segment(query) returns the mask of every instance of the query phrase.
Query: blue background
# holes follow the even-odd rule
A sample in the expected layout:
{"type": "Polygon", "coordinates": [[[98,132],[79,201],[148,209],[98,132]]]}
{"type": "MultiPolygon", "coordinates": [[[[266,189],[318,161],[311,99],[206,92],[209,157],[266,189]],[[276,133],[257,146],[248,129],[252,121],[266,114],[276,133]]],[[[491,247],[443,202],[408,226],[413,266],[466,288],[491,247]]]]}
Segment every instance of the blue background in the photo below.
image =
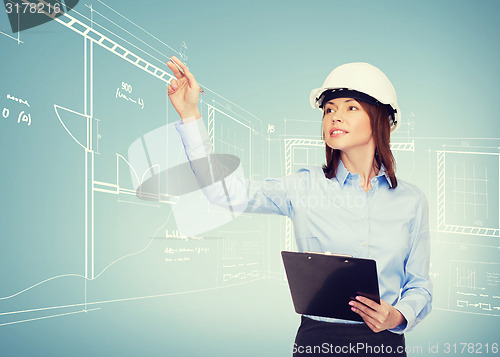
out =
{"type": "MultiPolygon", "coordinates": [[[[91,9],[94,28],[164,70],[167,57],[183,51],[190,68],[207,92],[200,107],[206,118],[208,103],[252,127],[251,162],[243,162],[256,178],[285,175],[284,139],[303,137],[318,140],[321,133],[320,114],[308,105],[310,89],[320,87],[328,72],[345,62],[366,61],[382,69],[396,86],[404,124],[392,141],[416,143],[413,153],[396,153],[399,176],[417,184],[425,191],[431,206],[432,250],[432,274],[435,284],[434,311],[406,337],[408,346],[423,349],[410,355],[430,355],[429,346],[439,349],[439,355],[467,355],[480,349],[484,356],[498,340],[499,309],[458,308],[455,291],[459,269],[463,269],[468,284],[473,271],[478,285],[489,285],[489,294],[500,296],[498,280],[484,279],[487,273],[499,277],[499,183],[498,64],[500,57],[498,1],[259,1],[105,1],[81,1],[70,14],[90,26],[91,9]],[[488,173],[480,204],[489,206],[487,212],[453,211],[456,201],[447,201],[448,224],[496,228],[496,235],[445,233],[438,226],[437,151],[485,152],[479,156],[447,157],[446,165],[468,172],[488,173]],[[462,343],[473,343],[473,349],[462,351],[462,343]]],[[[148,204],[130,195],[96,194],[96,275],[111,263],[129,254],[140,252],[114,264],[95,280],[84,280],[84,153],[58,122],[54,104],[84,113],[84,37],[54,21],[19,33],[19,44],[4,13],[0,18],[0,111],[8,108],[9,117],[0,116],[0,317],[0,354],[7,356],[119,355],[184,356],[288,356],[301,318],[293,310],[278,252],[285,248],[285,218],[261,216],[240,217],[205,234],[202,240],[165,239],[165,230],[175,231],[177,226],[169,204],[148,204]],[[224,278],[224,266],[238,261],[257,264],[257,273],[241,268],[239,277],[224,278]],[[166,254],[166,249],[206,249],[200,253],[166,254]],[[80,274],[54,279],[15,296],[6,298],[49,278],[66,274],[80,274]],[[31,125],[17,119],[21,111],[31,114],[31,125]],[[29,107],[7,98],[8,94],[29,101],[29,107]]],[[[178,118],[167,102],[165,83],[96,45],[94,49],[94,117],[99,120],[99,148],[96,157],[96,180],[113,183],[116,178],[116,153],[126,156],[130,145],[141,136],[178,118]],[[144,99],[145,109],[114,96],[123,81],[133,86],[131,97],[144,99]]],[[[217,133],[236,146],[241,128],[221,114],[217,133]]],[[[68,120],[79,137],[85,137],[85,124],[76,116],[68,120]]],[[[315,150],[305,162],[294,163],[294,171],[301,163],[322,164],[322,150],[315,150]]],[[[120,167],[120,182],[131,189],[130,173],[120,167]]],[[[456,181],[447,181],[447,198],[457,193],[456,181]]],[[[173,140],[167,144],[172,153],[181,144],[173,140]]],[[[220,150],[231,151],[231,145],[218,142],[220,150]]],[[[463,195],[467,203],[475,197],[463,195]]]]}

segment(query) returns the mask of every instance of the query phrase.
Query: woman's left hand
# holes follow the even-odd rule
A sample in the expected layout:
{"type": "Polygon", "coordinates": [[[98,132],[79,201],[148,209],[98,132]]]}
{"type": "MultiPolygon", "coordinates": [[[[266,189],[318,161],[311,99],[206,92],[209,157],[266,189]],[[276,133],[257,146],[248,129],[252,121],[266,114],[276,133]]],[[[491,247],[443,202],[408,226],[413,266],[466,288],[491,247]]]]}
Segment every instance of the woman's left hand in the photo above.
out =
{"type": "Polygon", "coordinates": [[[402,314],[394,307],[381,299],[379,304],[372,300],[361,296],[356,296],[357,301],[353,300],[348,304],[351,305],[351,310],[355,312],[361,316],[370,329],[376,333],[388,329],[394,328],[406,322],[406,320],[402,314]]]}

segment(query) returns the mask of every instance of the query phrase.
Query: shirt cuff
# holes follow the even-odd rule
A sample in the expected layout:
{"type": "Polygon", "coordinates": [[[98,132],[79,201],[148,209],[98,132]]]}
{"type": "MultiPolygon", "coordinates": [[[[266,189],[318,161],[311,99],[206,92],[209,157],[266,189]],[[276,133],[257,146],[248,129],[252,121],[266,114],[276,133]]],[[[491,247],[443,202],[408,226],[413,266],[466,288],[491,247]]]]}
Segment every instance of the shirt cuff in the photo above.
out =
{"type": "Polygon", "coordinates": [[[405,302],[399,301],[399,302],[394,305],[394,306],[403,316],[406,319],[406,323],[404,323],[392,329],[389,329],[389,331],[399,334],[402,334],[411,330],[415,320],[415,315],[413,309],[407,304],[405,302]]]}

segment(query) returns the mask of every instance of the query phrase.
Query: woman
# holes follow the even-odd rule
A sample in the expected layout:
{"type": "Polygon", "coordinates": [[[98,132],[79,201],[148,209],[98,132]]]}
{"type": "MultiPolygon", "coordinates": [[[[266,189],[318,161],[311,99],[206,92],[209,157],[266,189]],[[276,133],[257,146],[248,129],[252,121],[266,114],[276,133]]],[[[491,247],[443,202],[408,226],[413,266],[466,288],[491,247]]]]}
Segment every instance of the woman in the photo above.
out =
{"type": "MultiPolygon", "coordinates": [[[[212,202],[222,205],[229,200],[246,211],[287,215],[293,220],[297,244],[300,251],[328,251],[376,260],[379,276],[380,304],[361,296],[350,302],[351,309],[362,317],[364,323],[313,316],[303,316],[292,350],[295,356],[335,354],[340,355],[392,355],[405,356],[404,332],[409,331],[431,311],[432,289],[428,274],[430,242],[428,220],[428,204],[422,192],[412,184],[395,179],[394,162],[389,143],[391,131],[397,130],[401,117],[394,88],[388,78],[377,68],[365,63],[351,63],[336,68],[330,73],[322,87],[311,92],[311,106],[323,110],[323,131],[326,153],[326,164],[321,168],[302,169],[296,174],[277,179],[243,181],[237,178],[227,177],[225,190],[215,188],[204,191],[212,202]]],[[[183,74],[170,60],[168,65],[177,78],[168,85],[168,96],[183,121],[176,124],[191,162],[210,153],[210,145],[196,105],[200,89],[189,69],[173,57],[183,70],[183,74]]],[[[192,164],[193,170],[198,178],[204,174],[192,164]]]]}

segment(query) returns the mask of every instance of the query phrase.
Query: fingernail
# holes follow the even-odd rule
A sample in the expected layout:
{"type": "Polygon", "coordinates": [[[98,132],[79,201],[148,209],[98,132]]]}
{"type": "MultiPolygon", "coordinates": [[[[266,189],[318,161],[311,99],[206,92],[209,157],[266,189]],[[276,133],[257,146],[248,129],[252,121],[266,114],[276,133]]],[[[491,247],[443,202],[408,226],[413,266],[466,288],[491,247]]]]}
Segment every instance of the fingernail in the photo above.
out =
{"type": "Polygon", "coordinates": [[[356,310],[356,308],[352,307],[351,308],[351,309],[354,313],[356,310]]]}
{"type": "Polygon", "coordinates": [[[174,92],[177,88],[176,86],[172,85],[171,87],[174,92]]]}
{"type": "Polygon", "coordinates": [[[356,295],[356,300],[360,301],[361,299],[361,297],[357,296],[356,295]]]}
{"type": "Polygon", "coordinates": [[[349,305],[353,306],[355,304],[353,303],[355,302],[351,301],[350,300],[349,305]]]}

